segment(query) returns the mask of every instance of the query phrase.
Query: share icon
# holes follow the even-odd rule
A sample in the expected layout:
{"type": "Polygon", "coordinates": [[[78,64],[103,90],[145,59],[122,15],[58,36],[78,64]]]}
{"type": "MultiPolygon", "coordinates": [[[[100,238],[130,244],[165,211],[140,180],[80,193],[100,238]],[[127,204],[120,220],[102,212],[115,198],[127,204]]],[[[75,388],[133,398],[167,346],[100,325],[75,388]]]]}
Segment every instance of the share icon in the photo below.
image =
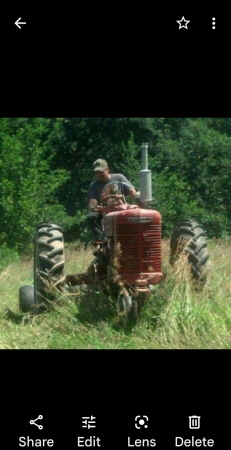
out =
{"type": "Polygon", "coordinates": [[[39,430],[43,429],[43,425],[39,425],[35,422],[38,420],[44,419],[43,418],[42,414],[41,416],[40,414],[36,419],[32,420],[30,420],[30,424],[32,425],[36,425],[37,426],[39,430]]]}

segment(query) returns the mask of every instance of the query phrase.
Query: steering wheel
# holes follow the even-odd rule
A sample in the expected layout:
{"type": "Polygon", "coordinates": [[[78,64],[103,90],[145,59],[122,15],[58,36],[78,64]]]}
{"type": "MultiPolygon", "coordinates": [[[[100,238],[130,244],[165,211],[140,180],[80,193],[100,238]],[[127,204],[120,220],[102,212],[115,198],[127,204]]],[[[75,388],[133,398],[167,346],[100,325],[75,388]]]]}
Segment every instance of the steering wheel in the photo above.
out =
{"type": "Polygon", "coordinates": [[[116,206],[127,203],[126,202],[125,195],[128,195],[128,193],[131,188],[127,183],[118,181],[113,181],[109,183],[103,188],[103,189],[101,193],[101,203],[105,206],[116,206]],[[127,194],[125,193],[127,190],[127,194]]]}

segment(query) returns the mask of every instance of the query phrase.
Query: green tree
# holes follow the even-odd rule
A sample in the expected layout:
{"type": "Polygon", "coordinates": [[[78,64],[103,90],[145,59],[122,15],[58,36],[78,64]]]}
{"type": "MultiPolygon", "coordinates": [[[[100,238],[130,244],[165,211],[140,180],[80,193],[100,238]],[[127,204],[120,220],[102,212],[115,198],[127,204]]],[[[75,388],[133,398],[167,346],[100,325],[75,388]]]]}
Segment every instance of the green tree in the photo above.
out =
{"type": "Polygon", "coordinates": [[[49,209],[56,203],[57,207],[57,211],[64,213],[63,207],[58,205],[55,194],[59,186],[67,180],[68,174],[64,169],[58,168],[51,172],[50,169],[50,162],[52,155],[48,156],[46,141],[46,136],[51,125],[48,119],[15,119],[12,126],[12,119],[1,119],[0,124],[0,203],[1,207],[0,224],[0,238],[2,243],[6,243],[8,246],[17,248],[19,251],[23,251],[31,240],[36,223],[46,220],[55,220],[55,217],[51,217],[49,209]]]}

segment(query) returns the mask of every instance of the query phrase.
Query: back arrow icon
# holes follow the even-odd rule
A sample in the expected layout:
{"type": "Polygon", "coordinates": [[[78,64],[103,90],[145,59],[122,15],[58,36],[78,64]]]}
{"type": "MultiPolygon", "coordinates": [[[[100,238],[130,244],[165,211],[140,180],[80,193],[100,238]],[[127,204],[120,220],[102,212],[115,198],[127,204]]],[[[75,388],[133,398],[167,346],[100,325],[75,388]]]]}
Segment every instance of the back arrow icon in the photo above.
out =
{"type": "Polygon", "coordinates": [[[21,25],[20,27],[21,24],[26,24],[26,22],[18,22],[21,20],[21,16],[15,23],[18,27],[19,28],[21,29],[21,25]]]}

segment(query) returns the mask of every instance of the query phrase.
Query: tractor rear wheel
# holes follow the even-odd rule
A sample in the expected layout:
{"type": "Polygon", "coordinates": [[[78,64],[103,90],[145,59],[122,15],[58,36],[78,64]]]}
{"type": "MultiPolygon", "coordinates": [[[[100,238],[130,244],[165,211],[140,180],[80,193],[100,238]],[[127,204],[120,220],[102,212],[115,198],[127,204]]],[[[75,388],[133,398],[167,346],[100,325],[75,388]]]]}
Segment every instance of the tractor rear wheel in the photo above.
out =
{"type": "Polygon", "coordinates": [[[169,262],[173,267],[179,259],[180,255],[184,254],[188,255],[187,260],[191,267],[191,274],[193,279],[196,283],[196,287],[203,287],[206,282],[207,278],[207,264],[209,257],[207,247],[206,236],[205,238],[206,233],[203,229],[199,223],[193,220],[186,220],[178,223],[174,229],[170,242],[170,258],[169,262]]]}
{"type": "Polygon", "coordinates": [[[64,255],[64,241],[61,227],[55,224],[47,223],[42,223],[37,226],[35,237],[34,262],[34,296],[36,304],[42,304],[45,306],[55,298],[55,290],[57,289],[61,290],[65,286],[64,267],[65,258],[64,255]]]}

